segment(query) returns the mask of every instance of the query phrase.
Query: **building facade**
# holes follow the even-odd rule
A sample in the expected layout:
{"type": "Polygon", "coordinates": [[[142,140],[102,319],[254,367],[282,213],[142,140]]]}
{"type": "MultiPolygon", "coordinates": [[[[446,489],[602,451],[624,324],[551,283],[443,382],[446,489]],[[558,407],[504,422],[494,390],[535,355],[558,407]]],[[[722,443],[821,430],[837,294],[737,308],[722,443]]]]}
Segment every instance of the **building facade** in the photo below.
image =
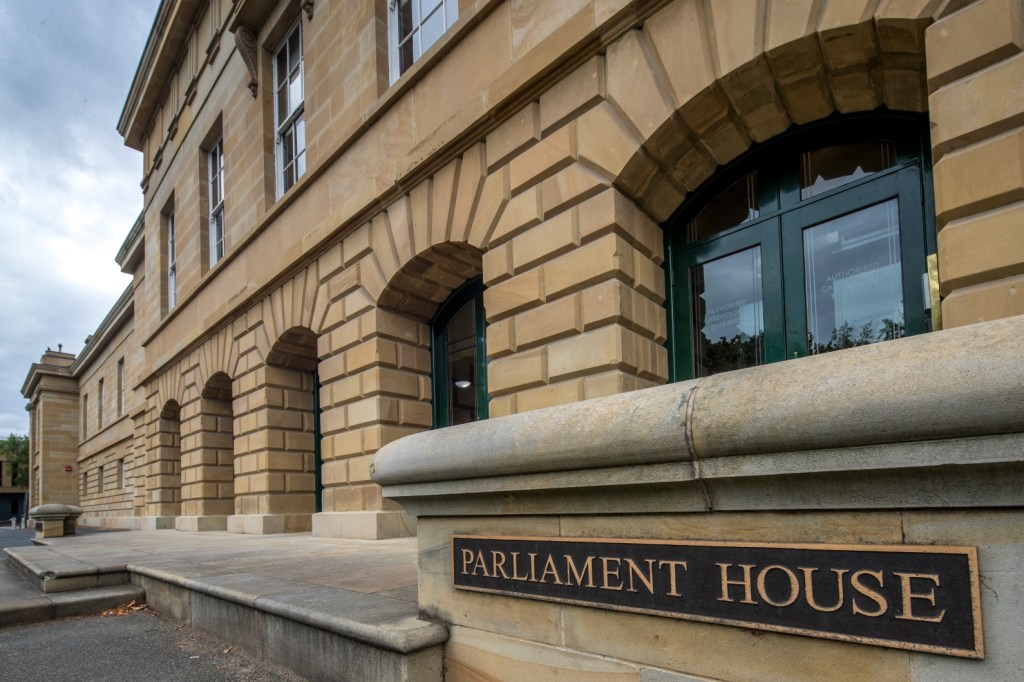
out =
{"type": "Polygon", "coordinates": [[[78,494],[90,517],[143,519],[153,527],[219,527],[260,533],[294,529],[371,538],[410,533],[402,514],[369,479],[373,452],[398,437],[451,422],[431,405],[469,400],[491,418],[716,372],[1020,314],[1019,162],[1019,2],[720,3],[676,2],[619,3],[439,2],[436,15],[404,3],[225,2],[163,2],[119,125],[127,144],[143,151],[145,209],[117,258],[135,279],[107,333],[98,331],[74,366],[80,414],[78,494]],[[433,338],[440,306],[465,284],[479,280],[473,388],[438,387],[435,375],[446,367],[433,338]],[[846,255],[825,254],[836,241],[869,244],[846,255]],[[398,21],[410,41],[397,49],[398,21]]]}
{"type": "MultiPolygon", "coordinates": [[[[143,152],[144,211],[116,258],[134,282],[78,359],[49,352],[25,382],[33,418],[33,502],[76,500],[87,510],[82,522],[130,527],[268,533],[312,531],[313,535],[373,539],[416,534],[415,519],[373,480],[375,453],[414,433],[734,372],[741,382],[772,363],[811,368],[809,381],[826,379],[835,358],[861,357],[873,374],[899,376],[902,348],[929,349],[930,339],[969,339],[971,326],[1000,320],[1019,328],[1024,310],[1024,22],[1020,0],[749,0],[563,0],[164,0],[117,127],[128,145],[143,152]]],[[[968,403],[974,387],[968,375],[952,389],[968,403]]],[[[525,637],[552,646],[563,636],[551,631],[525,637]]],[[[741,402],[771,403],[770,395],[741,394],[741,402]]]]}

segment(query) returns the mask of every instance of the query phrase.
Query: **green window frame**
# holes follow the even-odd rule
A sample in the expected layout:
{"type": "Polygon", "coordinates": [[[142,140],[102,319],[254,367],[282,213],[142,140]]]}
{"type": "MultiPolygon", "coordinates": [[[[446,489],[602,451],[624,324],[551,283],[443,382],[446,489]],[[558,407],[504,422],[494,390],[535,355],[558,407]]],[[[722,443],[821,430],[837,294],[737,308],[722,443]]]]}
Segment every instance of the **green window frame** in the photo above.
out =
{"type": "Polygon", "coordinates": [[[485,321],[483,302],[484,285],[480,276],[466,282],[453,292],[439,308],[431,322],[431,342],[433,421],[434,429],[484,419],[488,417],[488,397],[486,381],[486,362],[485,321]]]}
{"type": "MultiPolygon", "coordinates": [[[[730,346],[743,366],[781,361],[835,348],[814,338],[808,327],[807,270],[805,255],[811,229],[884,208],[893,216],[890,240],[899,264],[898,280],[902,287],[902,326],[894,323],[888,335],[880,332],[868,343],[892,336],[909,336],[931,330],[925,281],[926,257],[936,251],[931,174],[926,117],[908,114],[874,113],[833,118],[793,129],[771,141],[751,149],[704,184],[666,221],[670,379],[683,380],[714,373],[714,362],[698,357],[694,319],[706,322],[712,309],[701,294],[707,265],[719,263],[718,282],[727,281],[726,256],[749,257],[760,265],[758,315],[758,339],[743,333],[743,340],[730,346]],[[864,143],[883,143],[890,155],[881,169],[825,187],[822,191],[800,190],[801,153],[864,143]],[[719,207],[738,224],[723,223],[724,229],[705,229],[702,210],[719,207]],[[747,199],[749,210],[732,198],[747,199]]],[[[891,285],[897,276],[891,262],[888,275],[891,285]]],[[[848,337],[842,342],[848,345],[862,345],[848,337]]]]}
{"type": "Polygon", "coordinates": [[[314,512],[320,514],[323,510],[323,497],[324,491],[322,442],[323,438],[321,422],[322,410],[320,393],[322,387],[318,366],[312,370],[313,388],[313,419],[314,441],[314,477],[315,497],[314,512]]]}

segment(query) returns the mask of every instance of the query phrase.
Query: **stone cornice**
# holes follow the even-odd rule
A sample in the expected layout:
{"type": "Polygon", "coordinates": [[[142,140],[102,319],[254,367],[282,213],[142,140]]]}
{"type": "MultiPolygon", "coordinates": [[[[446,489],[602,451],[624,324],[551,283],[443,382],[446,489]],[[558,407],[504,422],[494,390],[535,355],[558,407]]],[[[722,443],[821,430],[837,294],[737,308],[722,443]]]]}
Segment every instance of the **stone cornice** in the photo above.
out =
{"type": "Polygon", "coordinates": [[[129,285],[122,294],[86,344],[71,367],[71,371],[74,376],[80,376],[83,369],[90,365],[99,351],[108,343],[110,339],[134,315],[134,292],[133,285],[129,285]]]}
{"type": "MultiPolygon", "coordinates": [[[[75,381],[71,371],[71,365],[56,365],[44,363],[32,363],[21,389],[22,396],[29,400],[35,400],[36,390],[44,378],[55,377],[75,381]]],[[[53,387],[56,391],[77,393],[77,390],[63,389],[59,387],[53,387]]],[[[67,355],[73,360],[74,356],[67,355]]]]}
{"type": "Polygon", "coordinates": [[[118,251],[115,259],[120,267],[122,272],[132,274],[144,255],[144,211],[140,213],[118,251]]]}
{"type": "Polygon", "coordinates": [[[141,151],[147,126],[159,102],[167,78],[176,64],[182,46],[188,39],[190,29],[196,13],[202,5],[201,0],[161,0],[126,101],[119,118],[117,129],[129,147],[141,151]]]}

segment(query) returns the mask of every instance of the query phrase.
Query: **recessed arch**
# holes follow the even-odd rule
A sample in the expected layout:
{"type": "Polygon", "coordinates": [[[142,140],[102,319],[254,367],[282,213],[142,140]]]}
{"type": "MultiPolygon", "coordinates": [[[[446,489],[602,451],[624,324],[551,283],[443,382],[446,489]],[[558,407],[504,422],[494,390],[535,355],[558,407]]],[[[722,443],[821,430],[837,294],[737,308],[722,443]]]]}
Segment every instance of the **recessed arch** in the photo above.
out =
{"type": "Polygon", "coordinates": [[[181,408],[177,400],[167,400],[160,409],[151,437],[146,475],[146,515],[153,517],[174,517],[179,515],[181,510],[181,408]]]}
{"type": "Polygon", "coordinates": [[[839,3],[775,4],[756,18],[712,3],[673,3],[651,17],[641,30],[634,31],[608,53],[609,96],[640,140],[613,180],[656,220],[664,220],[720,166],[736,158],[756,142],[765,142],[796,124],[803,124],[832,115],[874,110],[883,106],[900,111],[921,112],[927,109],[924,30],[931,23],[935,5],[895,7],[893,3],[880,3],[872,16],[847,16],[839,3]],[[615,75],[626,72],[618,62],[635,61],[641,54],[651,65],[648,85],[632,83],[615,75]],[[644,88],[658,95],[637,97],[644,88]]]}
{"type": "Polygon", "coordinates": [[[446,242],[432,246],[408,260],[391,279],[380,294],[377,301],[380,307],[408,315],[420,320],[430,320],[436,312],[438,307],[459,287],[469,280],[481,275],[483,252],[467,243],[446,242]]]}
{"type": "Polygon", "coordinates": [[[223,530],[226,526],[226,517],[233,512],[234,484],[233,477],[234,433],[232,380],[225,372],[217,371],[202,386],[196,412],[190,425],[190,436],[186,441],[189,446],[182,451],[182,515],[189,517],[222,517],[215,524],[211,518],[178,529],[223,530]]]}
{"type": "Polygon", "coordinates": [[[234,458],[235,514],[263,520],[258,523],[241,525],[245,532],[302,532],[310,530],[312,514],[320,509],[319,393],[317,335],[308,327],[294,326],[284,331],[269,346],[265,364],[256,370],[256,389],[248,397],[248,413],[239,416],[248,430],[236,435],[247,439],[248,449],[234,458]]]}

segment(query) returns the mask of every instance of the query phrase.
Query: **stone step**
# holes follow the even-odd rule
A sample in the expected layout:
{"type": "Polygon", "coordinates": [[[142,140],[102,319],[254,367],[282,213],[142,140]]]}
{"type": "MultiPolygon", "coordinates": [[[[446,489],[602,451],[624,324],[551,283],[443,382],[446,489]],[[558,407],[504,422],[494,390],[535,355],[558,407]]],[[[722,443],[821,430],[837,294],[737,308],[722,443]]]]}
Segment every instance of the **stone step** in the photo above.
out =
{"type": "Polygon", "coordinates": [[[419,620],[415,603],[374,594],[322,587],[257,574],[237,573],[188,579],[174,570],[131,566],[132,581],[146,592],[149,606],[184,623],[212,633],[226,641],[310,679],[397,681],[413,682],[443,680],[443,645],[448,637],[447,627],[419,620]]]}
{"type": "Polygon", "coordinates": [[[36,587],[41,593],[50,594],[129,584],[130,580],[124,557],[111,557],[98,562],[86,562],[60,554],[45,546],[34,546],[30,547],[16,547],[6,549],[10,566],[36,587]]]}
{"type": "Polygon", "coordinates": [[[22,625],[66,617],[93,614],[132,602],[142,603],[146,599],[143,590],[137,586],[126,584],[102,587],[73,592],[44,593],[37,590],[33,582],[28,580],[7,561],[0,561],[0,627],[22,625]]]}

